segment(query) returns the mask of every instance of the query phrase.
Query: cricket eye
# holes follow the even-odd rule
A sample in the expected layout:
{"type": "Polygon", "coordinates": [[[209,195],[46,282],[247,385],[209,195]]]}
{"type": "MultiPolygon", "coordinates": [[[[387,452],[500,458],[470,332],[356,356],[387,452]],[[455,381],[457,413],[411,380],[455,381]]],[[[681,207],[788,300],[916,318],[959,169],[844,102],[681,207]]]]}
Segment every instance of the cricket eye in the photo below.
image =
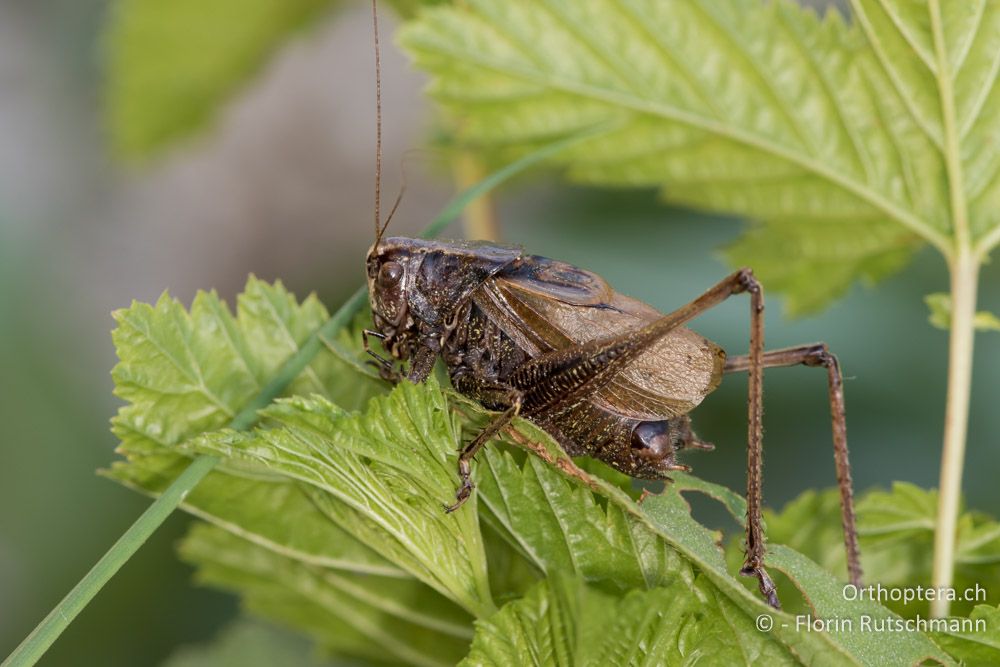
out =
{"type": "Polygon", "coordinates": [[[379,286],[386,288],[392,287],[398,284],[402,278],[403,274],[403,267],[397,262],[390,261],[383,264],[379,270],[378,279],[379,286]]]}

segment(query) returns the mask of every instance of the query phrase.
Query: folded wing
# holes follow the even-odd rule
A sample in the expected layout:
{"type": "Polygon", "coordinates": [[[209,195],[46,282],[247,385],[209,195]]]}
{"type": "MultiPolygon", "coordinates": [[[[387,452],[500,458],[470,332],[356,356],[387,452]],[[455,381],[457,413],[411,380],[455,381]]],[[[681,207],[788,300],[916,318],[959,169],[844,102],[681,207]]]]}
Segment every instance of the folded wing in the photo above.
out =
{"type": "MultiPolygon", "coordinates": [[[[592,340],[614,337],[663,316],[645,303],[617,293],[599,276],[565,263],[540,257],[526,257],[497,274],[477,295],[476,301],[504,331],[532,356],[592,340]]],[[[594,396],[595,403],[631,418],[646,420],[671,418],[688,412],[701,402],[720,382],[726,354],[715,344],[687,328],[678,328],[658,341],[594,396]]]]}

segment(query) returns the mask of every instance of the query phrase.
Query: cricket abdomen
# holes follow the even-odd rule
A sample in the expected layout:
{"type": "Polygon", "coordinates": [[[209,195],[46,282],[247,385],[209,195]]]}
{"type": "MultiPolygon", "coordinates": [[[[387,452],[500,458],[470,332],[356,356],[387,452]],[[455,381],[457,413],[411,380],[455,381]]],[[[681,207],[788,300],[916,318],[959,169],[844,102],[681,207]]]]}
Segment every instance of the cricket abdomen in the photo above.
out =
{"type": "Polygon", "coordinates": [[[676,452],[684,448],[694,440],[687,415],[658,421],[641,421],[627,418],[585,400],[557,413],[528,418],[552,435],[570,456],[588,456],[598,459],[625,474],[639,479],[662,479],[672,470],[677,469],[676,452]]]}
{"type": "MultiPolygon", "coordinates": [[[[570,456],[586,455],[601,460],[629,476],[647,479],[661,479],[676,466],[675,453],[693,439],[687,416],[658,420],[640,420],[627,417],[584,398],[542,411],[524,410],[522,414],[552,435],[570,456]]],[[[441,351],[456,389],[490,409],[501,410],[509,407],[503,387],[511,387],[512,377],[531,357],[471,300],[457,314],[453,330],[441,351]]]]}

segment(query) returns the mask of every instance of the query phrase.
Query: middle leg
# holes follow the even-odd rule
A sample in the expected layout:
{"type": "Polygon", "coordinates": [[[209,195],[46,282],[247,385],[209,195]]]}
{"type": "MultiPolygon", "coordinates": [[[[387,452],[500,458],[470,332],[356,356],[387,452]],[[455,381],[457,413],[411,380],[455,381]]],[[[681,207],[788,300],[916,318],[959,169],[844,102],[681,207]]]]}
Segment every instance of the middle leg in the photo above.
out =
{"type": "Polygon", "coordinates": [[[474,486],[471,479],[471,464],[475,456],[484,445],[511,422],[520,413],[522,405],[522,394],[518,390],[465,373],[452,377],[453,386],[461,393],[474,398],[488,407],[503,409],[502,413],[496,417],[466,445],[461,450],[458,461],[458,471],[461,483],[456,495],[456,503],[445,507],[445,513],[452,513],[461,507],[470,496],[474,486]]]}

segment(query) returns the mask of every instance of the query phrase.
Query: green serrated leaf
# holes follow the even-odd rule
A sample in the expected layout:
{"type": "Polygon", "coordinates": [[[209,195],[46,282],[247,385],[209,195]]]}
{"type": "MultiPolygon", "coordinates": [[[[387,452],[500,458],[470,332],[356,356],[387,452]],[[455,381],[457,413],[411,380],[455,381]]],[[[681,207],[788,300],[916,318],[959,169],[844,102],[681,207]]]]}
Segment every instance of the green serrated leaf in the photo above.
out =
{"type": "Polygon", "coordinates": [[[468,615],[449,601],[413,579],[386,578],[375,576],[348,576],[325,568],[307,565],[247,542],[223,530],[203,524],[196,524],[181,545],[181,556],[198,567],[198,581],[210,585],[240,592],[247,608],[262,616],[290,625],[308,633],[330,651],[366,659],[430,667],[454,664],[466,651],[471,637],[468,615]]]}
{"type": "Polygon", "coordinates": [[[581,579],[557,574],[535,586],[523,599],[508,604],[492,618],[477,622],[477,631],[470,654],[461,666],[490,665],[581,666],[675,664],[798,664],[791,654],[751,624],[741,622],[725,598],[717,598],[711,586],[702,580],[633,592],[620,597],[607,595],[585,585],[581,579]]]}
{"type": "Polygon", "coordinates": [[[115,0],[107,33],[109,82],[106,95],[112,136],[117,151],[129,157],[146,157],[208,125],[226,102],[267,60],[292,35],[321,16],[333,5],[333,0],[219,0],[209,3],[186,0],[159,2],[155,0],[115,0]]]}
{"type": "Polygon", "coordinates": [[[731,261],[752,264],[764,281],[789,293],[792,313],[816,310],[843,293],[855,279],[874,281],[902,267],[922,241],[950,254],[955,225],[968,223],[973,240],[985,249],[1000,241],[1000,159],[991,147],[1000,99],[994,77],[1000,51],[1000,9],[985,0],[963,3],[856,0],[850,24],[834,11],[822,18],[795,2],[751,0],[657,2],[653,0],[563,0],[472,1],[426,12],[403,29],[400,42],[420,67],[432,75],[431,93],[453,119],[468,144],[492,151],[518,150],[605,121],[614,129],[556,158],[576,181],[608,185],[660,186],[669,201],[749,216],[761,224],[728,251],[731,261]]]}
{"type": "MultiPolygon", "coordinates": [[[[117,395],[129,402],[112,421],[112,430],[122,440],[118,450],[128,460],[115,463],[106,475],[152,495],[163,491],[190,462],[189,453],[180,451],[178,444],[203,432],[221,428],[254,397],[282,363],[328,318],[326,310],[314,296],[299,304],[279,283],[272,286],[251,277],[239,301],[235,318],[214,292],[197,294],[189,313],[175,300],[164,294],[155,306],[137,303],[114,314],[119,327],[112,333],[120,361],[113,371],[117,395]]],[[[301,487],[275,475],[251,477],[214,471],[184,500],[183,508],[248,539],[310,563],[400,577],[407,575],[319,514],[301,487]],[[259,507],[270,507],[276,514],[261,513],[259,507]]],[[[317,356],[287,391],[321,392],[332,397],[351,393],[358,400],[378,386],[356,376],[347,365],[328,354],[317,356]]]]}
{"type": "Polygon", "coordinates": [[[535,457],[530,457],[522,464],[516,463],[509,453],[496,449],[488,449],[479,468],[479,493],[485,520],[504,536],[544,573],[568,572],[617,591],[660,585],[677,578],[692,579],[690,568],[675,552],[617,505],[600,506],[591,490],[572,485],[535,457]]]}
{"type": "Polygon", "coordinates": [[[250,472],[279,473],[305,486],[313,503],[332,521],[403,569],[479,616],[493,608],[485,570],[485,555],[476,517],[471,508],[448,516],[442,510],[455,484],[453,456],[458,447],[458,427],[433,379],[424,387],[402,382],[388,397],[374,399],[365,414],[348,414],[322,398],[294,398],[277,403],[262,413],[275,428],[259,429],[250,434],[228,431],[202,436],[188,444],[194,452],[222,456],[230,467],[250,472]]]}
{"type": "MultiPolygon", "coordinates": [[[[179,302],[164,294],[154,306],[138,303],[113,314],[118,325],[112,335],[120,361],[112,371],[116,395],[127,402],[112,422],[113,432],[122,440],[121,451],[127,455],[168,449],[196,434],[222,427],[256,396],[279,367],[329,317],[324,306],[312,295],[300,304],[279,282],[271,286],[251,276],[239,299],[235,318],[214,292],[198,292],[188,313],[179,302]]],[[[288,393],[337,393],[352,385],[353,375],[344,371],[344,365],[330,355],[317,357],[289,388],[288,393]]]]}
{"type": "MultiPolygon", "coordinates": [[[[661,494],[647,496],[635,516],[645,520],[645,525],[698,568],[730,603],[743,614],[742,622],[747,623],[763,613],[775,620],[770,634],[808,664],[821,659],[847,663],[880,664],[907,656],[903,662],[918,662],[931,656],[941,659],[941,654],[931,642],[917,632],[900,633],[888,638],[864,631],[859,624],[832,632],[813,632],[804,630],[791,615],[773,610],[756,594],[737,582],[727,568],[719,542],[721,536],[697,523],[690,515],[690,508],[682,497],[683,485],[668,484],[661,494]]],[[[854,618],[891,619],[895,614],[870,600],[844,600],[842,582],[801,554],[782,545],[770,544],[767,560],[769,566],[787,575],[803,595],[812,613],[818,618],[854,618]]],[[[598,480],[590,480],[591,488],[599,488],[612,501],[624,503],[624,509],[634,509],[630,500],[620,490],[598,480]]],[[[723,499],[723,504],[738,509],[737,518],[745,515],[745,506],[726,494],[693,483],[689,487],[723,499]]]]}
{"type": "MultiPolygon", "coordinates": [[[[364,415],[347,415],[322,399],[289,399],[264,412],[272,427],[252,434],[225,432],[199,437],[190,446],[197,451],[223,457],[226,467],[279,474],[311,487],[312,502],[343,528],[405,570],[482,618],[486,607],[474,598],[482,588],[476,577],[476,563],[482,563],[477,528],[460,522],[474,518],[472,503],[455,515],[443,514],[441,494],[449,498],[457,483],[453,469],[459,426],[446,417],[444,397],[433,381],[423,385],[400,384],[385,399],[376,399],[364,415]]],[[[551,465],[532,460],[518,466],[507,453],[489,452],[484,459],[490,468],[479,470],[483,505],[493,514],[488,523],[550,577],[566,567],[612,591],[670,583],[691,586],[691,564],[701,571],[714,596],[731,611],[729,624],[752,627],[756,614],[772,614],[781,621],[767,638],[811,663],[833,654],[837,663],[877,663],[892,655],[914,661],[941,653],[918,633],[896,633],[890,638],[876,638],[860,632],[807,632],[795,626],[795,618],[768,608],[756,593],[747,590],[726,567],[718,542],[721,537],[696,523],[678,489],[670,485],[662,495],[647,497],[640,509],[621,488],[579,471],[543,431],[522,422],[518,427],[551,465]]],[[[875,603],[844,601],[841,583],[799,553],[773,545],[768,563],[793,579],[817,614],[825,616],[890,618],[892,613],[875,603]]]]}
{"type": "MultiPolygon", "coordinates": [[[[122,361],[114,374],[129,401],[114,422],[129,460],[111,473],[128,484],[155,493],[186,465],[186,455],[209,454],[223,459],[218,468],[185,501],[188,508],[226,530],[199,528],[218,542],[198,553],[204,577],[217,576],[216,583],[242,592],[251,608],[329,642],[332,627],[349,639],[380,637],[393,622],[385,614],[406,616],[408,605],[391,605],[388,600],[404,589],[451,601],[482,619],[494,611],[490,583],[510,586],[496,592],[502,600],[518,593],[540,572],[552,575],[566,569],[615,594],[664,586],[701,586],[701,600],[712,598],[731,628],[752,628],[755,614],[774,613],[727,568],[718,544],[721,536],[695,523],[680,491],[699,490],[723,501],[737,517],[744,515],[742,500],[731,492],[684,476],[639,507],[618,482],[590,476],[575,466],[550,437],[525,421],[517,429],[539,456],[518,464],[508,452],[488,449],[478,470],[480,493],[460,511],[449,516],[441,510],[456,488],[455,458],[468,411],[478,423],[485,411],[455,396],[463,410],[455,412],[434,380],[418,386],[403,382],[388,395],[371,401],[365,413],[349,413],[322,397],[285,399],[262,411],[265,426],[251,433],[217,429],[244,397],[224,387],[231,372],[247,394],[292,353],[326,315],[308,300],[300,305],[282,289],[251,281],[235,318],[211,295],[199,295],[190,314],[167,297],[154,307],[138,305],[117,315],[121,324],[115,335],[122,361]],[[493,546],[490,565],[513,567],[509,573],[486,574],[486,550],[475,512],[478,498],[488,523],[513,551],[493,546]],[[375,607],[371,616],[340,618],[327,603],[349,595],[375,607]],[[377,588],[357,587],[360,580],[377,588]]],[[[915,659],[936,654],[933,646],[914,633],[899,633],[878,643],[849,633],[801,632],[789,615],[778,615],[784,624],[762,639],[770,648],[749,648],[753,653],[790,651],[807,663],[833,654],[835,662],[877,662],[890,653],[915,659]]],[[[850,605],[841,600],[840,583],[798,553],[774,545],[768,563],[791,576],[818,614],[887,616],[890,612],[875,604],[850,605]]],[[[361,380],[352,365],[331,354],[316,360],[298,388],[330,395],[343,383],[361,380]]],[[[977,531],[976,554],[986,558],[995,535],[977,531]]],[[[425,665],[416,654],[405,654],[399,660],[425,665]]],[[[688,632],[704,632],[694,619],[688,632]]]]}
{"type": "MultiPolygon", "coordinates": [[[[929,310],[929,322],[938,329],[949,330],[951,323],[952,304],[951,295],[946,293],[933,293],[925,296],[924,300],[929,310]]],[[[977,311],[973,319],[973,326],[980,331],[1000,331],[1000,318],[988,311],[977,311]]]]}

